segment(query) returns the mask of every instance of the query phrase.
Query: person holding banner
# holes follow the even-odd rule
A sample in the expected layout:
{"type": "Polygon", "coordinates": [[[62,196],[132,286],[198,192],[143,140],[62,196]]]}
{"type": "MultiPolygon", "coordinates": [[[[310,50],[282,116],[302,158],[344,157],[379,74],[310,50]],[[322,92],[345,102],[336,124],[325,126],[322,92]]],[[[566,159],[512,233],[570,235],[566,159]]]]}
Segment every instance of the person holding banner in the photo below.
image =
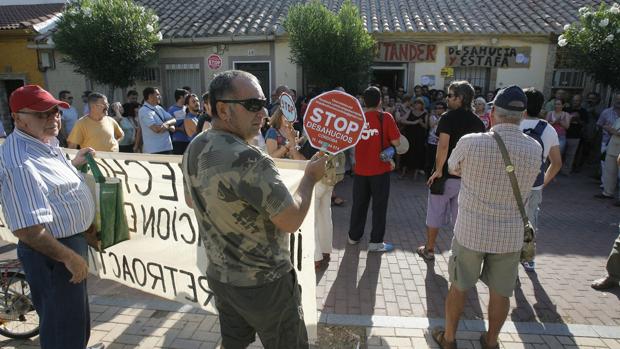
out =
{"type": "Polygon", "coordinates": [[[196,137],[189,146],[183,158],[182,166],[186,201],[194,210],[208,261],[206,272],[208,284],[215,297],[215,305],[218,310],[223,348],[245,348],[254,341],[257,332],[265,348],[309,348],[308,339],[301,304],[301,292],[290,258],[288,233],[299,229],[308,211],[315,183],[324,176],[326,157],[317,156],[310,160],[297,190],[294,194],[289,193],[271,157],[249,143],[258,132],[266,112],[267,103],[258,80],[254,75],[242,71],[232,70],[218,74],[211,82],[209,90],[212,113],[212,128],[196,137]]]}
{"type": "MultiPolygon", "coordinates": [[[[61,123],[59,107],[68,108],[69,104],[57,100],[47,91],[36,85],[27,85],[14,91],[9,98],[9,102],[16,129],[6,140],[0,151],[0,202],[8,227],[19,240],[17,250],[18,257],[22,263],[31,292],[32,300],[40,319],[40,344],[42,349],[83,349],[87,346],[90,335],[90,316],[86,280],[88,273],[86,240],[83,234],[94,220],[95,206],[92,196],[77,167],[85,163],[85,154],[95,150],[87,147],[80,150],[72,161],[68,160],[57,139],[61,123]]],[[[102,344],[90,348],[103,348],[102,344]]]]}
{"type": "Polygon", "coordinates": [[[395,152],[393,146],[397,148],[400,144],[400,133],[392,115],[381,111],[381,92],[377,87],[371,86],[364,91],[363,98],[366,109],[366,124],[360,140],[355,149],[355,174],[353,188],[353,199],[348,236],[348,241],[350,245],[358,244],[364,233],[366,218],[369,204],[372,198],[373,223],[368,252],[389,252],[393,250],[393,245],[384,241],[388,200],[390,187],[390,172],[395,169],[392,159],[395,152]],[[391,156],[386,156],[391,152],[391,156]]]}

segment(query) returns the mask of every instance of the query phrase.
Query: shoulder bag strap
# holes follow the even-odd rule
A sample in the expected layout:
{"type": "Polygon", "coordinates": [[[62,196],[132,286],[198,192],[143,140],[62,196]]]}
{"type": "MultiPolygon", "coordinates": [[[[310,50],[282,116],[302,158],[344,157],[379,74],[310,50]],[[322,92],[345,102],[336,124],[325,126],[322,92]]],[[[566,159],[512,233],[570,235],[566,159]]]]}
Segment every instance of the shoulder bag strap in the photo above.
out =
{"type": "Polygon", "coordinates": [[[519,188],[516,176],[514,172],[514,167],[512,164],[507,150],[505,144],[497,132],[491,132],[500,149],[500,151],[506,167],[505,168],[507,174],[510,180],[513,191],[514,196],[517,202],[519,209],[524,225],[527,225],[529,221],[526,214],[521,194],[519,188]]]}

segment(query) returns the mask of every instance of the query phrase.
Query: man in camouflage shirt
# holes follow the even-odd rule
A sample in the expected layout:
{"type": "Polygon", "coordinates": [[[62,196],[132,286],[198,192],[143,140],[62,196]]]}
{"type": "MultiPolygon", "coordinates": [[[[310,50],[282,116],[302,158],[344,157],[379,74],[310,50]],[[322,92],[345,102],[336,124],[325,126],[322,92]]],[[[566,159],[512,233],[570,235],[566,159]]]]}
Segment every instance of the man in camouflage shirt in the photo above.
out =
{"type": "Polygon", "coordinates": [[[208,259],[206,271],[208,283],[215,296],[215,304],[219,314],[223,348],[244,348],[253,342],[257,332],[265,348],[308,348],[308,341],[302,311],[300,290],[290,258],[288,232],[294,232],[300,227],[309,207],[314,185],[324,174],[325,158],[316,157],[309,162],[297,191],[292,195],[285,186],[272,159],[262,151],[248,143],[259,131],[261,121],[266,115],[266,100],[256,77],[248,73],[239,71],[226,71],[216,76],[211,83],[209,91],[212,110],[212,129],[199,135],[189,146],[183,158],[186,199],[194,209],[208,259]]]}

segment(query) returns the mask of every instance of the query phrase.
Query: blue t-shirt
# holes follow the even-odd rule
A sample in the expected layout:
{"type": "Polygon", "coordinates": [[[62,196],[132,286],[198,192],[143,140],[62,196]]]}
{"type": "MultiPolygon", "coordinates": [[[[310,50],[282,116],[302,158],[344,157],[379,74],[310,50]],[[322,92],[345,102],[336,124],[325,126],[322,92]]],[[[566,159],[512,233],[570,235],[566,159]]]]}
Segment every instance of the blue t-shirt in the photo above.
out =
{"type": "Polygon", "coordinates": [[[181,130],[185,118],[185,114],[184,108],[180,107],[175,104],[169,107],[168,112],[171,115],[176,119],[175,128],[175,132],[172,133],[172,142],[189,142],[192,138],[188,137],[184,130],[181,130]]]}
{"type": "Polygon", "coordinates": [[[287,141],[285,137],[276,129],[276,128],[272,127],[266,132],[265,136],[265,140],[272,139],[276,140],[278,146],[281,146],[286,145],[287,141]]]}

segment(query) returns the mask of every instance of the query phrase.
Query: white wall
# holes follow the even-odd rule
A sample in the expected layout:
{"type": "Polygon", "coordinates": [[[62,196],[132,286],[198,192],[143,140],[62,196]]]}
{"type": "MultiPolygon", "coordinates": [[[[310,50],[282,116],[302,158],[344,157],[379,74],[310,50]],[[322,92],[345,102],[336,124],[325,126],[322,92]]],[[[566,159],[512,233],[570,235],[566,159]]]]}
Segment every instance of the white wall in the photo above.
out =
{"type": "MultiPolygon", "coordinates": [[[[531,46],[530,68],[497,68],[497,75],[496,86],[491,87],[499,88],[515,84],[524,87],[535,87],[542,90],[545,83],[545,72],[547,63],[548,43],[535,43],[512,39],[500,39],[496,46],[501,47],[505,46],[520,47],[531,46]]],[[[441,77],[440,70],[446,66],[447,46],[478,45],[490,46],[489,39],[478,39],[476,40],[454,40],[441,42],[437,44],[437,54],[435,62],[415,63],[413,78],[413,85],[420,84],[422,75],[435,75],[436,83],[434,88],[443,88],[445,79],[441,77]]]]}
{"type": "Polygon", "coordinates": [[[74,98],[73,106],[76,108],[80,116],[83,109],[83,104],[81,98],[83,91],[88,90],[86,78],[82,75],[74,72],[74,66],[62,62],[62,55],[55,50],[55,69],[46,71],[45,78],[48,91],[58,98],[58,93],[63,90],[67,90],[71,92],[74,98]]]}
{"type": "Polygon", "coordinates": [[[297,65],[290,61],[290,49],[288,41],[279,41],[275,43],[275,67],[276,85],[286,85],[293,89],[300,91],[302,90],[301,81],[298,82],[297,65]]]}

